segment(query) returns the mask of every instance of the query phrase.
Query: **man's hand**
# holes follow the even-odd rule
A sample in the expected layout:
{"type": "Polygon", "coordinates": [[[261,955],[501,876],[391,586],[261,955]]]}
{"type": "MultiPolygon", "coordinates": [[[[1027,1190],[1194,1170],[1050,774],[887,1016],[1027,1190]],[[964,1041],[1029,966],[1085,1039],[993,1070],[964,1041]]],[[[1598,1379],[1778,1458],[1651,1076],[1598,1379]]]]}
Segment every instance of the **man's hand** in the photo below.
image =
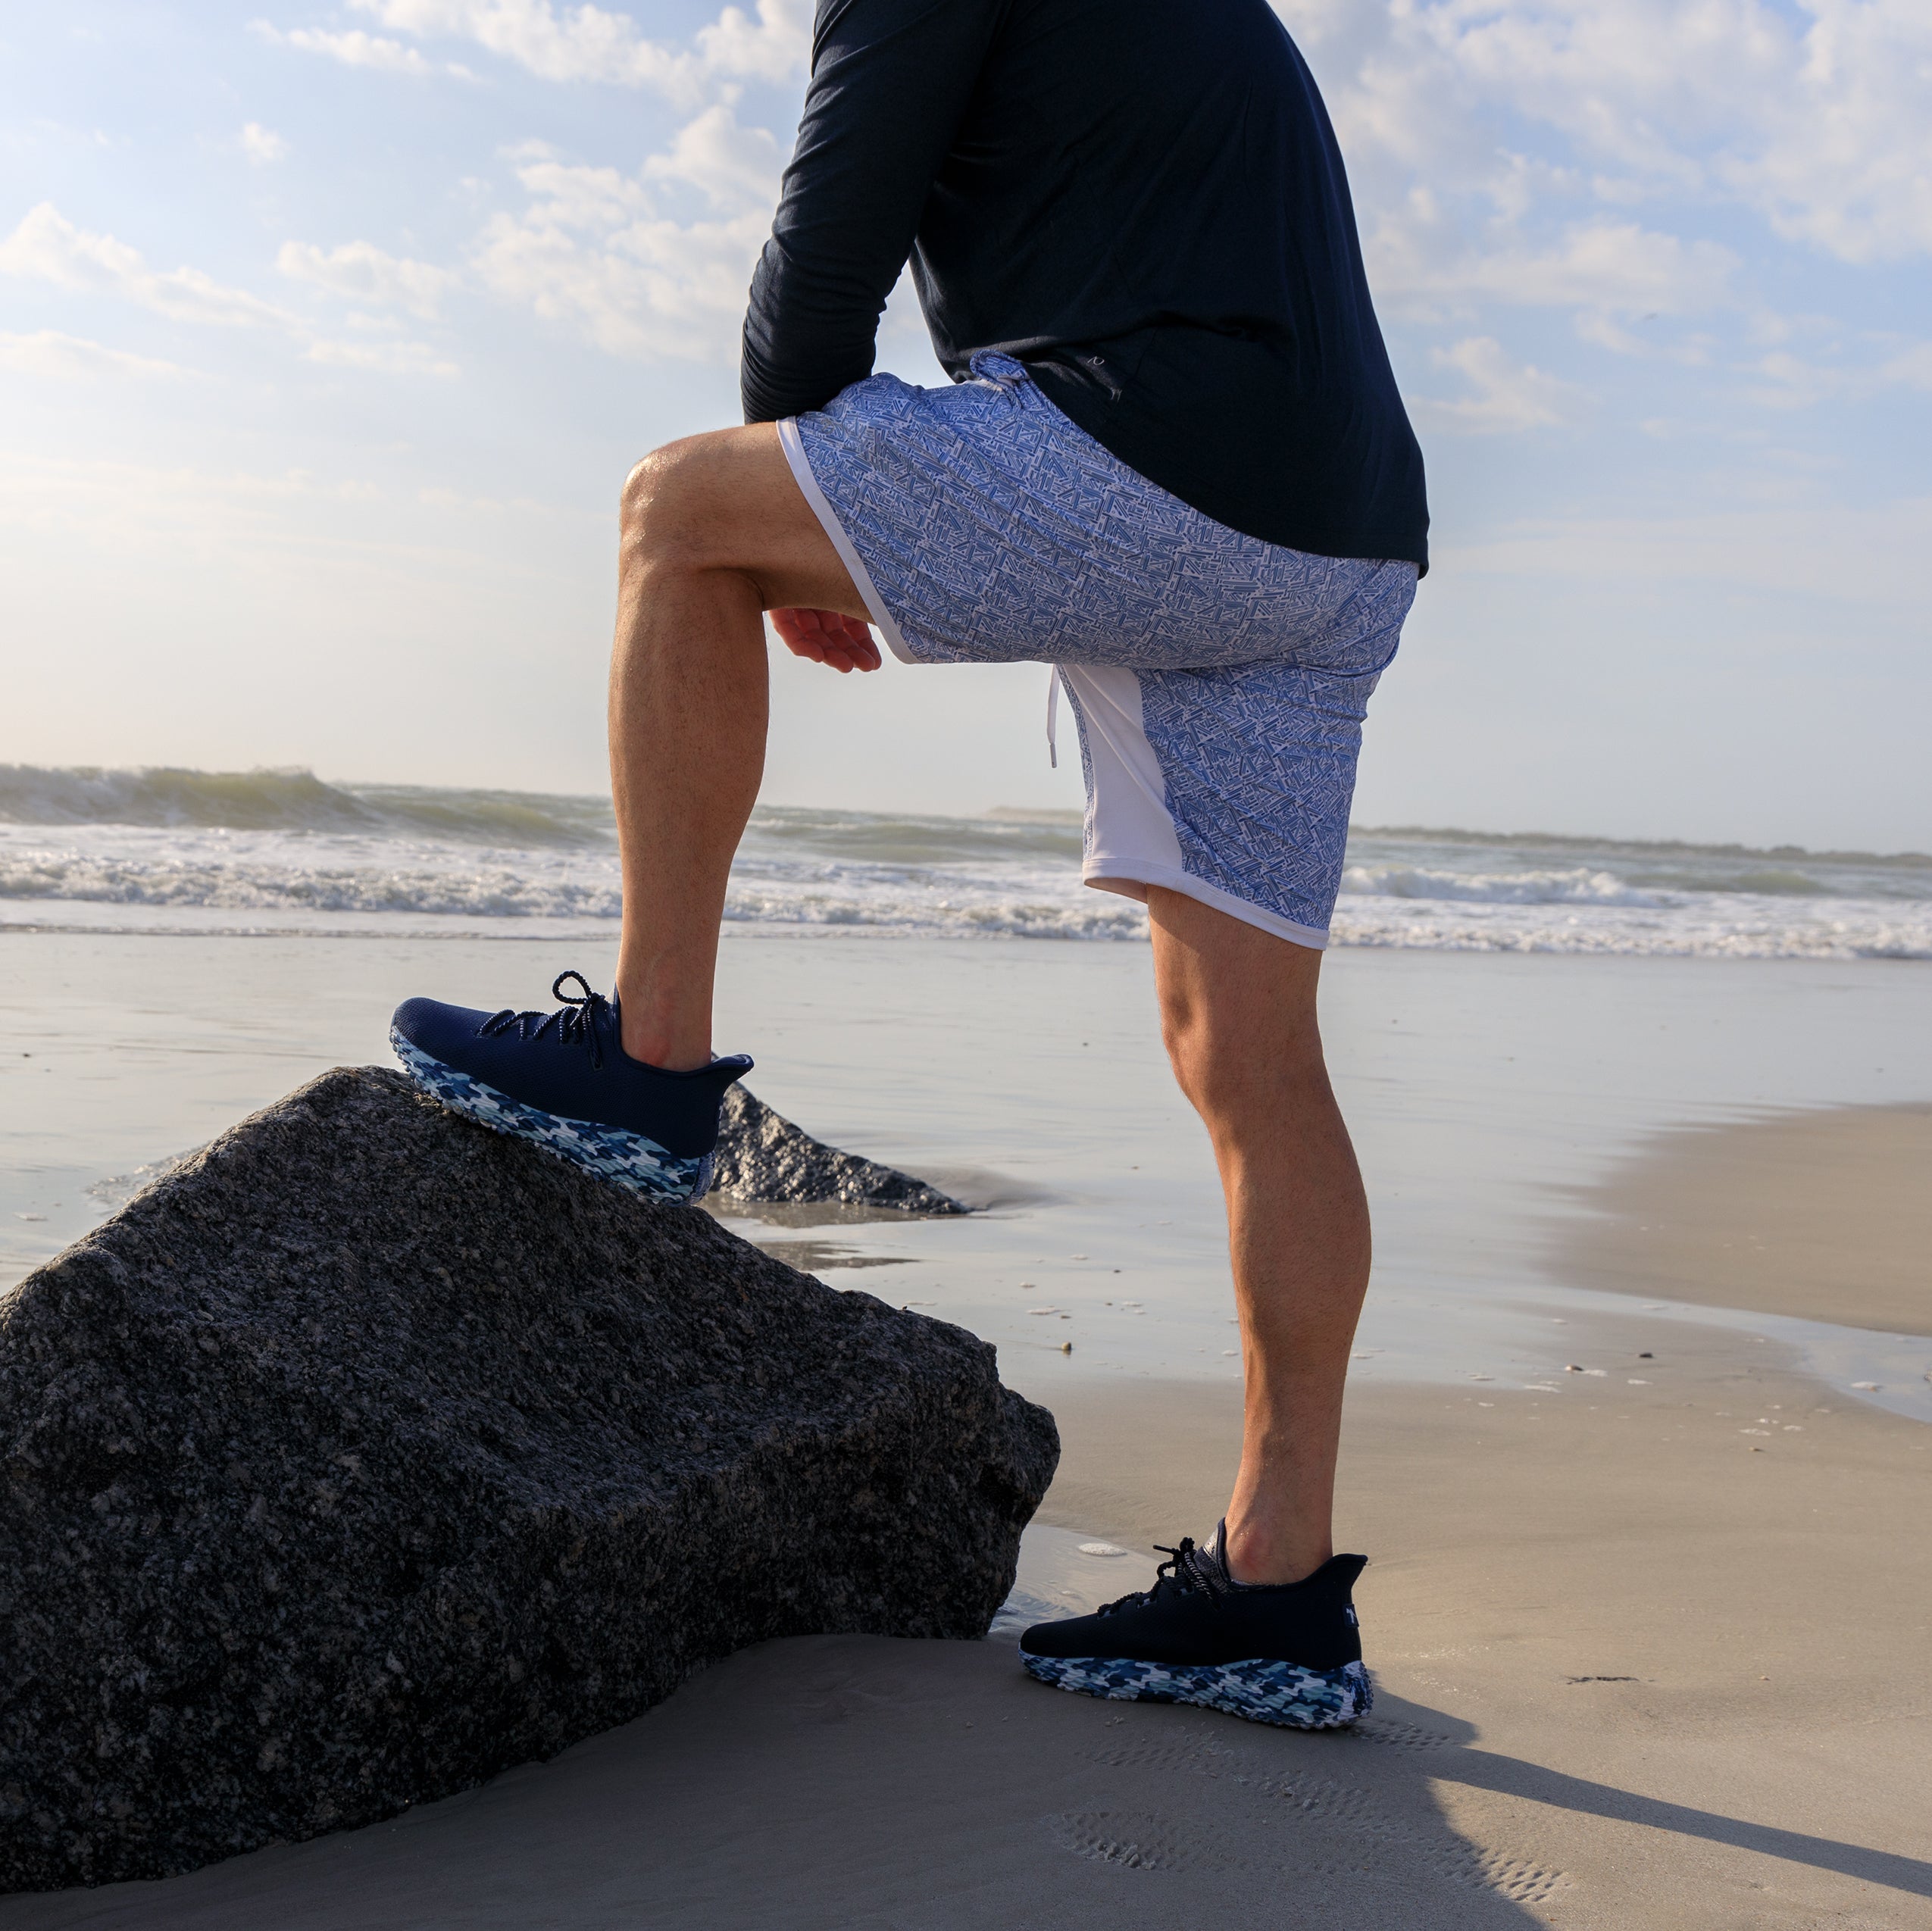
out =
{"type": "Polygon", "coordinates": [[[774,628],[788,648],[795,655],[846,673],[854,670],[871,671],[880,667],[880,653],[866,623],[834,611],[805,608],[777,608],[768,612],[774,628]]]}

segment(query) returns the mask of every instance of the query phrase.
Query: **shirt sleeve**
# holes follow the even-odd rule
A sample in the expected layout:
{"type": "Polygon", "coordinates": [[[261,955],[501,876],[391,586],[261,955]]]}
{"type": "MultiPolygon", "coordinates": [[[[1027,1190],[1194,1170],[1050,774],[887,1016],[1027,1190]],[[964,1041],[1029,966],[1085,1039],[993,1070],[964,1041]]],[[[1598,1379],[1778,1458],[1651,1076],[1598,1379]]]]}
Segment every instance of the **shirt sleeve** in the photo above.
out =
{"type": "Polygon", "coordinates": [[[822,407],[845,387],[871,373],[878,318],[911,251],[933,177],[951,148],[1006,0],[821,0],[810,81],[794,155],[786,173],[773,230],[754,273],[742,339],[740,389],[747,423],[773,420],[822,407]]]}

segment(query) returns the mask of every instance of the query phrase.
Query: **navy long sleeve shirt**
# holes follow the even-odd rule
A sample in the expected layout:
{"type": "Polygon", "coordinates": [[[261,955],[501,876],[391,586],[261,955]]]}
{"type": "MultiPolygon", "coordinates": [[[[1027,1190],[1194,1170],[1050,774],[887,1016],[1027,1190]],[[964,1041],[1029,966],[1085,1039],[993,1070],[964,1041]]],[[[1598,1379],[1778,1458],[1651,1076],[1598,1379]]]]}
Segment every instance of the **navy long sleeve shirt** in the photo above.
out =
{"type": "Polygon", "coordinates": [[[742,388],[747,421],[771,420],[817,408],[872,370],[878,316],[908,257],[938,360],[956,380],[982,348],[1017,357],[1061,411],[1133,470],[1214,519],[1261,539],[1322,555],[1427,561],[1424,470],[1371,303],[1342,158],[1313,77],[1266,0],[818,0],[809,92],[773,231],[755,273],[743,337],[742,388]]]}

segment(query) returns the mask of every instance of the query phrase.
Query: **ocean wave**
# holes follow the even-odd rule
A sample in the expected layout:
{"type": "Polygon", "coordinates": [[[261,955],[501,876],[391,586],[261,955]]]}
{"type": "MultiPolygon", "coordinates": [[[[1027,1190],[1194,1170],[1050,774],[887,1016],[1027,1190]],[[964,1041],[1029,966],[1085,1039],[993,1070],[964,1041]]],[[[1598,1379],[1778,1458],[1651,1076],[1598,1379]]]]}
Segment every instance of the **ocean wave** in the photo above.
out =
{"type": "Polygon", "coordinates": [[[1608,871],[1583,868],[1491,873],[1457,872],[1411,866],[1356,864],[1348,867],[1343,875],[1343,891],[1355,895],[1390,896],[1408,899],[1481,901],[1508,904],[1577,904],[1652,906],[1665,902],[1652,892],[1630,885],[1608,871]]]}
{"type": "MultiPolygon", "coordinates": [[[[0,764],[0,824],[249,830],[439,841],[528,849],[610,848],[614,838],[608,796],[328,781],[303,768],[211,773],[180,767],[47,767],[0,764]]],[[[1932,855],[1532,833],[1356,826],[1351,836],[1351,859],[1365,870],[1413,873],[1413,895],[1429,896],[1433,883],[1455,896],[1454,881],[1476,875],[1558,880],[1615,878],[1625,890],[1805,896],[1862,895],[1932,897],[1932,855]]],[[[977,817],[761,806],[753,815],[748,844],[779,855],[803,850],[858,861],[937,864],[1071,856],[1080,849],[1079,812],[998,807],[977,817]]]]}
{"type": "MultiPolygon", "coordinates": [[[[608,850],[614,845],[614,822],[607,796],[325,782],[304,769],[213,773],[167,767],[123,770],[0,765],[0,824],[53,827],[122,826],[147,830],[267,832],[324,837],[352,836],[539,850],[608,850]]],[[[930,864],[1078,855],[1082,839],[1079,813],[998,810],[978,819],[762,805],[752,814],[747,847],[779,855],[806,850],[831,861],[930,864]]]]}
{"type": "MultiPolygon", "coordinates": [[[[13,901],[10,923],[60,924],[59,905],[95,907],[95,929],[147,929],[154,916],[182,915],[200,931],[327,931],[336,918],[351,930],[403,931],[451,926],[474,932],[612,926],[621,913],[621,886],[613,856],[580,855],[567,863],[452,862],[442,866],[297,865],[239,855],[225,861],[6,848],[0,842],[0,901],[13,901]]],[[[1901,917],[1896,908],[1854,901],[1733,899],[1686,904],[1539,896],[1431,898],[1352,889],[1339,901],[1332,935],[1336,945],[1503,952],[1748,958],[1932,959],[1932,908],[1901,917]]],[[[1136,941],[1146,936],[1146,914],[1134,901],[1082,888],[1074,869],[968,872],[824,862],[741,864],[730,882],[725,914],[727,925],[1073,941],[1136,941]]]]}
{"type": "Polygon", "coordinates": [[[302,769],[216,773],[169,767],[124,770],[0,765],[0,823],[45,826],[114,825],[145,828],[224,830],[434,838],[506,845],[566,848],[608,844],[614,836],[609,802],[596,797],[386,785],[336,786],[302,769]]]}
{"type": "Polygon", "coordinates": [[[490,867],[461,870],[274,867],[103,858],[60,854],[0,855],[0,898],[64,900],[148,907],[195,906],[236,911],[387,912],[495,918],[619,917],[621,901],[616,882],[530,875],[511,868],[490,867]]]}
{"type": "MultiPolygon", "coordinates": [[[[1357,826],[1352,827],[1351,836],[1380,845],[1411,845],[1538,854],[1574,853],[1628,861],[1633,865],[1696,866],[1711,861],[1724,868],[1708,876],[1732,877],[1735,866],[1760,867],[1768,860],[1772,874],[1798,864],[1932,874],[1932,854],[1914,851],[1884,853],[1852,849],[1812,848],[1790,845],[1759,847],[1736,842],[1701,842],[1679,839],[1645,839],[1551,833],[1499,833],[1425,826],[1357,826]]],[[[1705,874],[1685,871],[1687,879],[1705,874]]]]}
{"type": "Polygon", "coordinates": [[[1664,908],[1645,917],[1640,908],[1591,908],[1557,917],[1529,905],[1482,905],[1449,912],[1426,904],[1345,894],[1335,913],[1330,939],[1336,946],[1565,955],[1613,955],[1718,959],[1932,960],[1932,916],[1888,916],[1887,908],[1857,904],[1814,903],[1801,918],[1776,904],[1664,908]]]}
{"type": "MultiPolygon", "coordinates": [[[[505,851],[480,852],[418,842],[407,848],[413,864],[369,863],[383,847],[352,839],[292,840],[284,833],[223,833],[219,856],[170,831],[93,829],[59,846],[0,836],[0,901],[62,902],[152,911],[198,910],[252,916],[235,928],[257,932],[286,919],[291,930],[312,930],[320,914],[469,922],[614,921],[621,916],[621,883],[614,854],[539,855],[533,864],[505,851]]],[[[1138,904],[1083,889],[1076,868],[1008,866],[996,870],[860,863],[824,856],[786,861],[743,857],[730,881],[727,922],[1063,939],[1140,939],[1146,917],[1138,904]]]]}
{"type": "MultiPolygon", "coordinates": [[[[506,935],[608,930],[621,914],[621,879],[607,799],[324,783],[305,773],[52,772],[0,767],[0,922],[44,928],[300,933],[452,930],[506,935]]],[[[1333,934],[1337,945],[1430,949],[1748,958],[1932,959],[1932,871],[1911,855],[1811,856],[1715,848],[1591,846],[1586,842],[1400,832],[1355,835],[1333,934]]],[[[733,868],[725,917],[735,926],[1088,941],[1139,940],[1147,928],[1140,905],[1081,886],[1078,818],[1072,813],[1008,812],[974,820],[764,807],[755,814],[733,868]]]]}

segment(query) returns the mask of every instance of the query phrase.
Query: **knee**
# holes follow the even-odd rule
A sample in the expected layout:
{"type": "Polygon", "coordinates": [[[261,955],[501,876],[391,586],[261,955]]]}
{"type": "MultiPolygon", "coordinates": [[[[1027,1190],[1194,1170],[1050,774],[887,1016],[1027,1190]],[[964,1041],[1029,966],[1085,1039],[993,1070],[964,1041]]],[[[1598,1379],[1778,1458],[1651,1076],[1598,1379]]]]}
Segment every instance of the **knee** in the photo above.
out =
{"type": "Polygon", "coordinates": [[[705,489],[707,464],[700,438],[690,438],[663,446],[642,459],[629,473],[621,493],[619,521],[621,561],[626,571],[652,570],[692,555],[695,540],[703,526],[699,505],[705,489]]]}
{"type": "Polygon", "coordinates": [[[1161,1013],[1162,1038],[1177,1083],[1188,1101],[1212,1130],[1236,1128],[1259,1111],[1271,1113],[1301,1093],[1311,1095],[1327,1090],[1327,1077],[1318,1030],[1313,1022],[1289,1027],[1276,1026],[1260,1035],[1221,1024],[1205,1005],[1183,995],[1162,998],[1161,1013]]]}
{"type": "Polygon", "coordinates": [[[1221,1107],[1233,1072],[1230,1058],[1203,1006],[1183,991],[1163,991],[1160,1010],[1161,1038],[1176,1079],[1185,1097],[1205,1118],[1221,1107]]]}
{"type": "Polygon", "coordinates": [[[1161,1016],[1162,1038],[1173,1073],[1183,1095],[1201,1117],[1211,1124],[1235,1108],[1238,1076],[1237,1062],[1224,1041],[1217,1039],[1197,1012],[1164,1001],[1161,1016]]]}

